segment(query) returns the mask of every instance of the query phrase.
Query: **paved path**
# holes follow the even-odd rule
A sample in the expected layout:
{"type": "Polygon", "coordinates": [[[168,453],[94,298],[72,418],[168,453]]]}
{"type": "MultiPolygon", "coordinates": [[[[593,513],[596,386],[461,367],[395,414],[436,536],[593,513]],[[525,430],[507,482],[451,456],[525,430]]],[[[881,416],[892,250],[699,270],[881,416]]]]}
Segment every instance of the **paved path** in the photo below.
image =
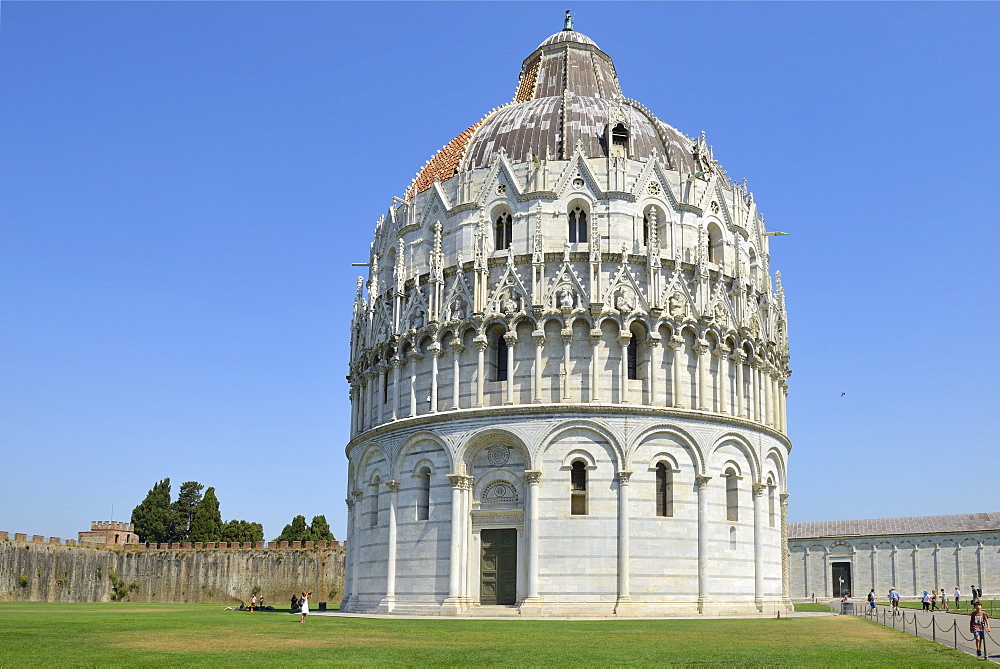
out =
{"type": "MultiPolygon", "coordinates": [[[[875,618],[878,622],[912,634],[916,631],[918,636],[961,650],[975,656],[975,643],[971,639],[968,614],[932,613],[914,609],[900,608],[900,614],[893,617],[889,608],[879,604],[875,618]]],[[[986,650],[990,661],[1000,664],[1000,647],[993,639],[1000,641],[995,619],[990,619],[993,624],[993,632],[986,637],[986,650]]],[[[868,602],[856,601],[855,606],[861,613],[868,602]]],[[[830,602],[830,606],[839,608],[839,602],[830,602]]],[[[861,617],[870,618],[862,613],[861,617]]]]}

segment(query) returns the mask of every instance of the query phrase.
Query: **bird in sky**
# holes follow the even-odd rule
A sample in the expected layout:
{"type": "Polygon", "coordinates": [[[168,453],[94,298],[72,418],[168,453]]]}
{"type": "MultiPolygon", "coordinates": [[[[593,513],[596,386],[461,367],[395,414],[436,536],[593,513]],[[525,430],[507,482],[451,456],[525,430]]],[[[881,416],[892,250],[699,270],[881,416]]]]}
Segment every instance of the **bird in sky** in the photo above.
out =
{"type": "Polygon", "coordinates": [[[846,395],[846,392],[841,392],[841,395],[840,396],[842,397],[846,395]]]}

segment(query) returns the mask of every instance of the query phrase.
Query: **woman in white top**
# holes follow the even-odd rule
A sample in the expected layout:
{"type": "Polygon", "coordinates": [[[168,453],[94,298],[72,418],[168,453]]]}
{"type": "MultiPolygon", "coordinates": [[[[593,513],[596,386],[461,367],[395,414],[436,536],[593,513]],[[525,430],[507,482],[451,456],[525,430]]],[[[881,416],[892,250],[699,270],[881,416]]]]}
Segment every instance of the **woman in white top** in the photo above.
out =
{"type": "Polygon", "coordinates": [[[301,611],[301,617],[300,622],[304,623],[308,614],[308,597],[311,596],[311,593],[302,592],[302,597],[300,601],[301,611]]]}

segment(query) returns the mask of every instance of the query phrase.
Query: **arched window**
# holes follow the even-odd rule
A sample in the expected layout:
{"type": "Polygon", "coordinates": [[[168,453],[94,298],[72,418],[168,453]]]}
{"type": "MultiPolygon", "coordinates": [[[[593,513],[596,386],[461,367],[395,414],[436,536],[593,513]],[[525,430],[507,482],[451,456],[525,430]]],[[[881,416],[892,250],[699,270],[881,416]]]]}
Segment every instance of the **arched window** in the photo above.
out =
{"type": "Polygon", "coordinates": [[[756,287],[758,281],[759,267],[756,251],[751,247],[749,250],[750,274],[751,283],[756,287]]]}
{"type": "Polygon", "coordinates": [[[773,528],[776,526],[775,499],[775,486],[771,477],[768,477],[767,484],[768,488],[769,526],[773,528]]]}
{"type": "Polygon", "coordinates": [[[588,227],[587,226],[587,211],[578,205],[568,211],[569,226],[568,231],[570,243],[583,243],[587,242],[588,227]]]}
{"type": "Polygon", "coordinates": [[[660,517],[673,517],[673,490],[672,471],[665,463],[661,462],[656,465],[656,515],[660,517]]]}
{"type": "Polygon", "coordinates": [[[708,225],[707,233],[708,235],[707,246],[708,260],[709,262],[722,265],[723,259],[723,245],[721,232],[717,225],[713,222],[708,225]]]}
{"type": "Polygon", "coordinates": [[[631,380],[638,379],[638,342],[637,338],[634,334],[629,340],[626,351],[627,351],[627,378],[631,380]]]}
{"type": "Polygon", "coordinates": [[[648,215],[644,213],[643,217],[643,221],[642,244],[645,246],[649,244],[649,236],[650,238],[649,224],[650,224],[648,215]]]}
{"type": "Polygon", "coordinates": [[[388,371],[383,371],[383,389],[382,387],[383,404],[388,403],[389,376],[388,371]]]}
{"type": "Polygon", "coordinates": [[[587,472],[585,464],[582,460],[577,460],[572,463],[571,476],[571,515],[587,515],[587,472]]]}
{"type": "Polygon", "coordinates": [[[612,129],[612,142],[611,153],[613,160],[613,164],[618,165],[617,159],[624,159],[628,158],[629,150],[629,133],[627,128],[621,122],[612,129]]]}
{"type": "Polygon", "coordinates": [[[495,351],[495,360],[494,381],[505,381],[508,379],[509,357],[509,351],[507,343],[502,334],[496,338],[495,351]]]}
{"type": "Polygon", "coordinates": [[[730,468],[725,472],[726,482],[726,497],[727,519],[729,521],[738,522],[739,518],[739,506],[738,483],[739,479],[734,470],[730,468]]]}
{"type": "Polygon", "coordinates": [[[729,534],[730,544],[729,549],[735,551],[737,548],[737,530],[735,526],[731,526],[729,530],[729,534]]]}
{"type": "Polygon", "coordinates": [[[495,250],[504,250],[510,247],[512,240],[512,219],[509,213],[503,212],[498,215],[495,222],[495,250]]]}
{"type": "Polygon", "coordinates": [[[419,521],[424,520],[428,520],[429,516],[430,500],[430,491],[431,473],[429,467],[423,467],[420,471],[418,477],[417,503],[416,512],[416,519],[419,521]]]}
{"type": "Polygon", "coordinates": [[[378,525],[379,507],[379,494],[380,478],[376,475],[373,480],[371,486],[372,492],[371,497],[370,520],[370,526],[374,527],[378,525]]]}

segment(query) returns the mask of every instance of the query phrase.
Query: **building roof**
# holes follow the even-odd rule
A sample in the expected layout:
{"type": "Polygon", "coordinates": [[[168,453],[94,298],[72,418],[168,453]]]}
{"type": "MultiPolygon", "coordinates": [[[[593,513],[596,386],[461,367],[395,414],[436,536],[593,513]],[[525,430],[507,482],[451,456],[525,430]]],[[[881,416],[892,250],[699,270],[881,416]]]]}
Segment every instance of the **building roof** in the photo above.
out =
{"type": "Polygon", "coordinates": [[[870,536],[891,536],[911,534],[928,534],[1000,530],[1000,512],[989,512],[969,514],[892,518],[794,523],[788,524],[788,539],[802,539],[832,537],[870,536]]]}
{"type": "Polygon", "coordinates": [[[588,36],[567,28],[547,38],[523,62],[513,102],[494,110],[446,145],[422,168],[407,193],[408,198],[427,189],[436,181],[446,181],[461,171],[489,167],[502,150],[514,164],[537,160],[569,160],[579,145],[587,158],[608,156],[608,129],[620,123],[626,125],[630,138],[629,159],[645,161],[656,155],[665,157],[670,168],[695,172],[693,140],[656,117],[642,105],[625,97],[621,91],[613,62],[588,36]]]}

